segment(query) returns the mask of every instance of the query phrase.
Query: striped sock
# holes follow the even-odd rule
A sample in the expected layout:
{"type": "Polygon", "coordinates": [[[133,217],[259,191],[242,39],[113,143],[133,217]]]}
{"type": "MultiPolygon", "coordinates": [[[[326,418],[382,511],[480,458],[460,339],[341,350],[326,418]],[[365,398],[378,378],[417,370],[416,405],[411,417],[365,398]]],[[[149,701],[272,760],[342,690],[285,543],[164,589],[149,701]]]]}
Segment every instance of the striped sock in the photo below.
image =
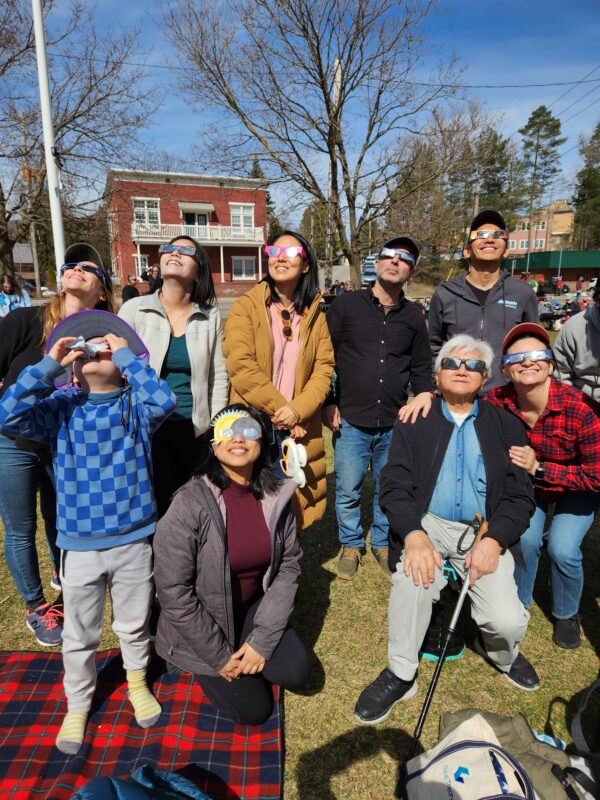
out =
{"type": "Polygon", "coordinates": [[[69,711],[66,715],[56,739],[56,747],[62,752],[66,754],[76,754],[81,747],[84,739],[88,713],[84,711],[69,711]]]}
{"type": "Polygon", "coordinates": [[[162,710],[160,705],[146,686],[146,670],[136,672],[126,672],[128,684],[129,697],[134,709],[134,712],[137,723],[143,728],[148,728],[155,724],[160,716],[162,710]]]}

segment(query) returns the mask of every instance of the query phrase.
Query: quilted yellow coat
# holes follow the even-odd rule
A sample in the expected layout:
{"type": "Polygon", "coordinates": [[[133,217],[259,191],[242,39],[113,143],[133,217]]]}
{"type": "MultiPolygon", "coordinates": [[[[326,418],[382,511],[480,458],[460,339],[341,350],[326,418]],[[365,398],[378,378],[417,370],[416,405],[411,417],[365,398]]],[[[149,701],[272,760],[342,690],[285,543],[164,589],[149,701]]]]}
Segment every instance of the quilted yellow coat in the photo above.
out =
{"type": "Polygon", "coordinates": [[[271,416],[282,406],[289,405],[299,414],[301,425],[307,429],[307,435],[300,441],[307,449],[308,462],[304,470],[307,482],[304,488],[298,489],[293,502],[299,523],[304,529],[324,516],[326,505],[326,465],[320,411],[323,403],[329,392],[334,366],[334,354],[324,314],[319,309],[320,294],[316,297],[310,307],[305,310],[300,319],[300,350],[296,369],[294,399],[289,403],[272,383],[273,342],[269,309],[270,288],[262,281],[234,303],[227,319],[223,347],[231,383],[230,402],[241,402],[255,407],[271,416]]]}

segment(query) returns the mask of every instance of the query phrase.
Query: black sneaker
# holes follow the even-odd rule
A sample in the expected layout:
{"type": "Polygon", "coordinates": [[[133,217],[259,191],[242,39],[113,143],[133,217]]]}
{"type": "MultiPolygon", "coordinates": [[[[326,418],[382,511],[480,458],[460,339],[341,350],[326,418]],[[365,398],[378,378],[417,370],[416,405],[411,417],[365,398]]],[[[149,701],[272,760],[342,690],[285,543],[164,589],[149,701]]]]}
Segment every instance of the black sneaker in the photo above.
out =
{"type": "MultiPolygon", "coordinates": [[[[508,672],[498,670],[509,682],[521,689],[527,691],[534,691],[540,688],[540,680],[534,668],[521,652],[519,653],[508,672]]],[[[489,658],[480,635],[478,635],[474,642],[474,649],[489,663],[497,669],[498,668],[489,658]]]]}
{"type": "Polygon", "coordinates": [[[556,619],[554,623],[553,637],[553,641],[556,646],[566,649],[577,649],[581,644],[579,616],[575,615],[565,619],[556,619]]]}
{"type": "Polygon", "coordinates": [[[376,679],[363,690],[355,706],[354,715],[359,722],[366,724],[376,724],[386,719],[389,715],[394,705],[398,702],[412,698],[418,689],[416,674],[412,681],[402,681],[386,667],[376,679]]]}

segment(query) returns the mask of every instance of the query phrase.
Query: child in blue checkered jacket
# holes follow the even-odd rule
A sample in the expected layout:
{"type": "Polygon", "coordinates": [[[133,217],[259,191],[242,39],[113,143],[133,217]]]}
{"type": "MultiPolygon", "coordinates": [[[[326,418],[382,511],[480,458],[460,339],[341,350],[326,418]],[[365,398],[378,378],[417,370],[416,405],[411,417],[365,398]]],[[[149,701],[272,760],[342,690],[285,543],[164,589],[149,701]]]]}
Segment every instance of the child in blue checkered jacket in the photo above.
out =
{"type": "Polygon", "coordinates": [[[154,533],[157,515],[152,486],[151,459],[151,436],[176,405],[175,396],[144,360],[131,353],[126,340],[110,333],[89,341],[106,347],[93,357],[82,358],[82,351],[68,349],[74,337],[62,337],[55,342],[48,355],[37,364],[25,368],[0,400],[0,431],[50,443],[57,491],[57,543],[62,550],[61,575],[65,614],[63,636],[64,686],[69,708],[55,742],[60,751],[71,754],[80,750],[96,683],[95,654],[101,637],[106,587],[111,595],[114,631],[119,639],[135,718],[143,729],[156,723],[162,709],[147,687],[146,670],[149,659],[149,613],[154,592],[150,536],[154,533]],[[79,387],[49,392],[65,368],[72,368],[79,387]]]}

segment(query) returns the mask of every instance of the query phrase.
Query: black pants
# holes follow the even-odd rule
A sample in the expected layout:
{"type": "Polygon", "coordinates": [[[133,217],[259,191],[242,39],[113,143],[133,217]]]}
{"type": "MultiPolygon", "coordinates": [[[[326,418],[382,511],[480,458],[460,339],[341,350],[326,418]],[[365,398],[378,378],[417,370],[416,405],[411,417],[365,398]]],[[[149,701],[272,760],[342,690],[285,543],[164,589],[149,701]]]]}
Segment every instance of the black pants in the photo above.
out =
{"type": "Polygon", "coordinates": [[[166,513],[173,495],[191,476],[203,453],[203,439],[195,437],[192,420],[167,420],[154,435],[152,443],[152,455],[154,479],[153,483],[159,519],[166,513]]]}
{"type": "MultiPolygon", "coordinates": [[[[282,688],[299,689],[308,681],[310,670],[310,660],[305,648],[295,631],[288,627],[261,673],[254,675],[243,675],[229,682],[220,676],[196,676],[204,692],[216,707],[239,724],[256,725],[262,724],[271,716],[273,705],[272,684],[279,684],[282,688]]],[[[260,601],[256,601],[250,608],[245,618],[240,637],[240,643],[244,642],[251,631],[255,612],[260,601]]]]}

